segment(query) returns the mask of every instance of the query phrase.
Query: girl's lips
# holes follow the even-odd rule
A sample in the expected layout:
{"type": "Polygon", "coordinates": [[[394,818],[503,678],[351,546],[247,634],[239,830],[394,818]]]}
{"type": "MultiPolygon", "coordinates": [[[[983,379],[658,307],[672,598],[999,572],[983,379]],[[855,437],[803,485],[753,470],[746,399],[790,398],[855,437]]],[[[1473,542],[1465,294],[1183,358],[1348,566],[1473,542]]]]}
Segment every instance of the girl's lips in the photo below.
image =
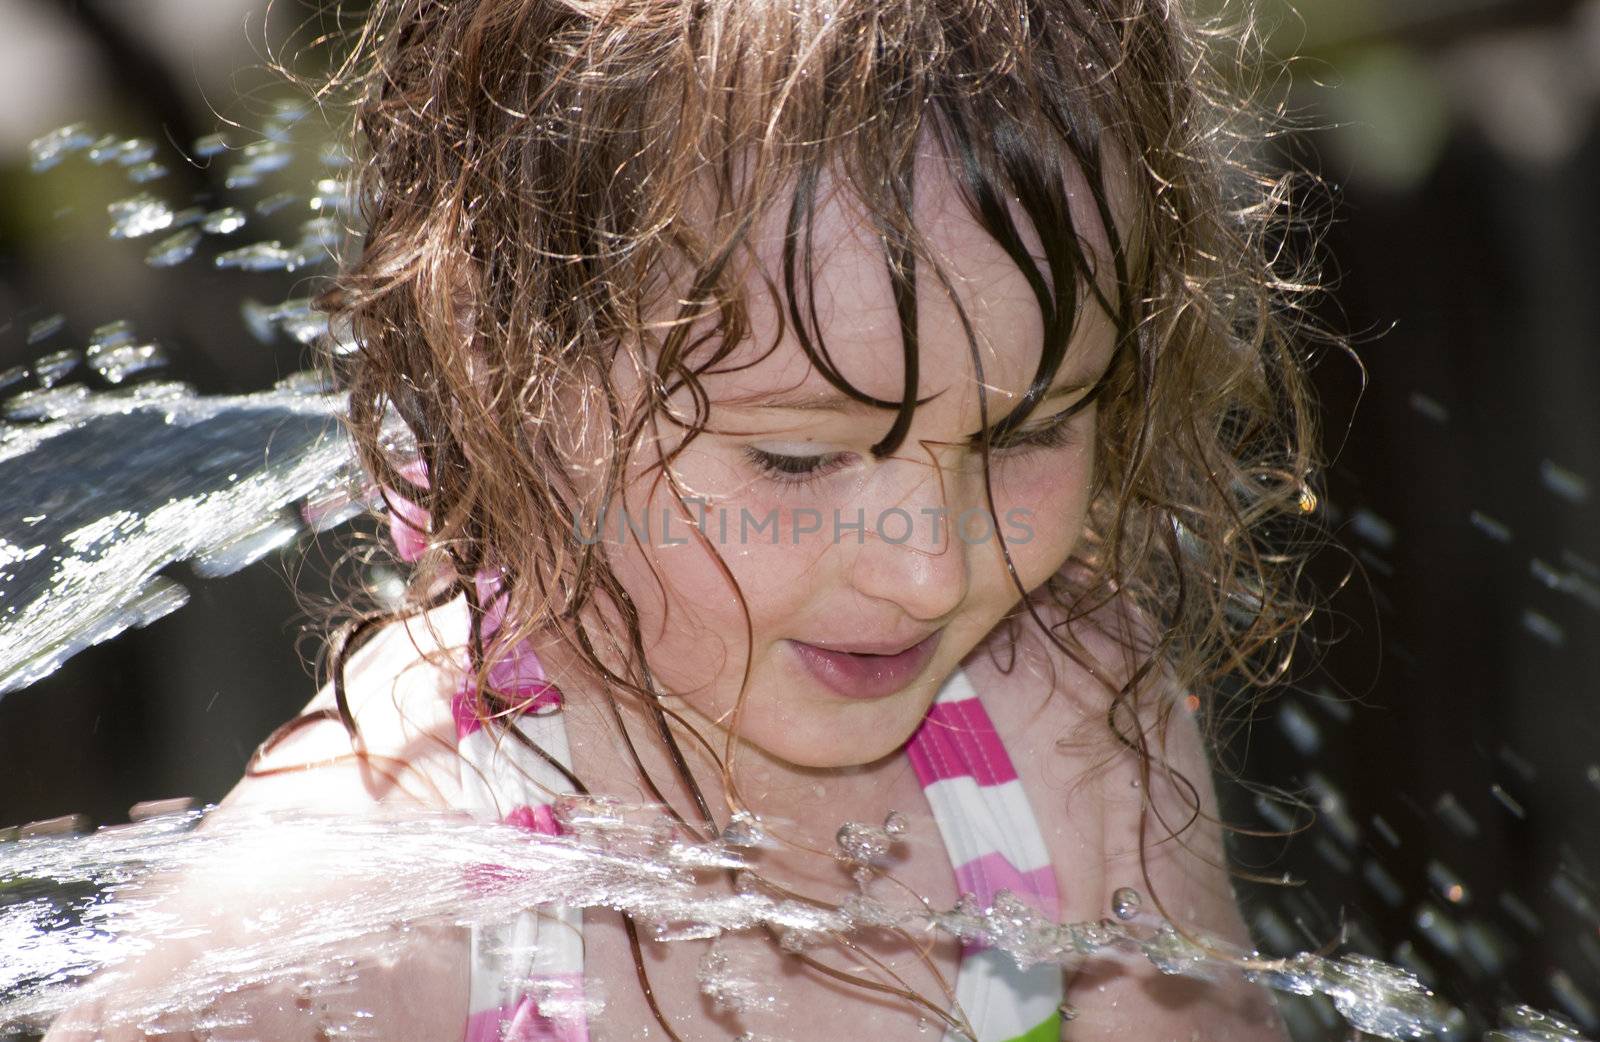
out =
{"type": "Polygon", "coordinates": [[[812,675],[836,693],[850,698],[873,699],[885,697],[901,690],[920,674],[931,658],[938,644],[941,631],[936,631],[916,644],[895,653],[877,654],[830,649],[794,640],[788,642],[801,662],[812,675]]]}

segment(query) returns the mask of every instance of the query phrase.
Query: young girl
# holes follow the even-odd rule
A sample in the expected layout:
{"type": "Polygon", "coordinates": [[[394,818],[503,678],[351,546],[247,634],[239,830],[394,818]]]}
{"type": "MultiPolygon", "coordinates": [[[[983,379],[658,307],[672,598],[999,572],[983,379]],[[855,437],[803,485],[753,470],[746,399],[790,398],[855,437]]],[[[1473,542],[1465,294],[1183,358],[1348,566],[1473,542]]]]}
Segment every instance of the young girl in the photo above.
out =
{"type": "MultiPolygon", "coordinates": [[[[1266,682],[1284,667],[1297,619],[1296,558],[1262,532],[1313,509],[1309,393],[1284,320],[1303,281],[1273,269],[1282,184],[1249,174],[1195,25],[1165,0],[397,0],[377,3],[338,82],[355,87],[365,245],[323,300],[357,347],[339,359],[354,434],[413,572],[404,608],[362,620],[334,650],[332,685],[269,743],[217,815],[417,803],[559,834],[571,793],[664,807],[683,836],[755,844],[741,887],[831,901],[855,887],[948,909],[965,893],[985,907],[1004,890],[1056,920],[1093,920],[1142,902],[1186,932],[1248,946],[1225,867],[1203,733],[1222,681],[1266,682]]],[[[1199,982],[1121,960],[1021,969],[1001,952],[887,930],[823,943],[757,934],[661,942],[617,912],[546,907],[475,929],[418,927],[413,955],[361,968],[354,997],[371,1037],[389,1039],[773,1038],[1172,1039],[1281,1039],[1271,1002],[1239,978],[1199,982]],[[727,966],[759,993],[735,1002],[714,986],[727,966]]],[[[248,1038],[310,1037],[304,1000],[266,990],[231,997],[248,1038]]],[[[93,1037],[99,1012],[78,1011],[51,1037],[93,1037]]],[[[270,906],[272,890],[240,882],[230,909],[270,906]]]]}

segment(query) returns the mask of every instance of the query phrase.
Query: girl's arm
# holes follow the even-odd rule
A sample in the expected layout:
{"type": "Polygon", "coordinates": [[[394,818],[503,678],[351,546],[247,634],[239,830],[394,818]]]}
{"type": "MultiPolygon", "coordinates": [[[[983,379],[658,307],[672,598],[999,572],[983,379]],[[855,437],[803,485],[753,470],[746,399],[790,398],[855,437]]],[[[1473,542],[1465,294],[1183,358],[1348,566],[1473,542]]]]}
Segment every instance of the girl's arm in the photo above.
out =
{"type": "MultiPolygon", "coordinates": [[[[359,909],[369,888],[387,882],[333,863],[329,851],[345,845],[298,844],[272,822],[303,814],[351,816],[404,807],[431,810],[447,807],[454,775],[452,722],[434,670],[394,670],[390,665],[409,643],[398,626],[381,637],[351,663],[351,702],[366,756],[355,756],[352,741],[337,721],[319,720],[293,732],[256,765],[267,773],[242,780],[201,825],[202,832],[243,831],[245,837],[173,877],[151,881],[145,894],[163,917],[149,948],[92,984],[108,990],[57,1018],[45,1042],[143,1039],[304,1042],[343,1036],[433,1042],[461,1038],[466,1024],[468,940],[465,930],[450,924],[396,924],[302,967],[283,954],[294,934],[312,928],[305,909],[359,909]],[[200,1010],[148,1022],[151,1010],[172,1006],[162,993],[188,999],[210,972],[206,965],[221,956],[237,960],[245,952],[252,964],[273,968],[267,983],[243,984],[251,971],[247,964],[218,974],[230,987],[200,1010]]],[[[309,714],[332,706],[332,691],[324,691],[306,707],[309,714]]]]}

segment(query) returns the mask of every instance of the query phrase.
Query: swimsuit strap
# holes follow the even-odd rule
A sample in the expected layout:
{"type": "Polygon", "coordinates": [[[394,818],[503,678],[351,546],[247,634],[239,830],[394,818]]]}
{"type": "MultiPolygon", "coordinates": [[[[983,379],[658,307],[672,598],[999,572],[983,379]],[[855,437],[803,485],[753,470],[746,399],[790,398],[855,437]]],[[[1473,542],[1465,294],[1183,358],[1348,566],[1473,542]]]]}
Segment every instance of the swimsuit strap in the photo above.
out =
{"type": "MultiPolygon", "coordinates": [[[[1008,891],[1054,921],[1060,917],[1060,900],[1049,852],[1017,772],[966,673],[958,671],[946,683],[906,750],[953,864],[959,890],[987,909],[1001,891],[1008,891]]],[[[1044,962],[1023,970],[1010,956],[992,947],[966,946],[956,979],[956,999],[976,1034],[972,1042],[1058,1042],[1065,982],[1059,966],[1044,962]]],[[[966,1036],[951,1030],[944,1042],[965,1042],[966,1036]]]]}
{"type": "MultiPolygon", "coordinates": [[[[968,678],[959,670],[948,680],[906,749],[953,865],[959,890],[987,909],[1000,891],[1009,891],[1053,919],[1059,918],[1059,898],[1048,849],[1010,758],[968,678]]],[[[472,927],[470,997],[466,1042],[586,1042],[589,1036],[583,990],[582,909],[551,907],[525,910],[510,922],[472,927]]],[[[474,817],[513,824],[544,834],[560,834],[551,804],[571,787],[564,776],[513,738],[483,727],[469,676],[454,696],[463,799],[474,817]]],[[[1046,963],[1024,970],[998,949],[966,945],[957,974],[956,999],[976,1033],[974,1040],[949,1031],[944,1042],[1057,1042],[1065,984],[1059,967],[1046,963]]],[[[523,646],[491,668],[490,686],[524,709],[513,725],[568,770],[571,763],[559,692],[547,679],[537,657],[523,646]]]]}
{"type": "MultiPolygon", "coordinates": [[[[471,932],[469,1014],[465,1042],[587,1042],[589,1036],[583,982],[582,908],[541,905],[502,923],[473,924],[471,932]]],[[[477,819],[506,823],[547,835],[562,834],[551,804],[572,787],[563,774],[510,735],[483,726],[476,688],[469,674],[453,696],[452,706],[457,732],[462,796],[465,807],[477,819]]],[[[512,726],[570,771],[571,759],[558,689],[547,680],[537,657],[523,645],[491,666],[489,685],[520,712],[512,726]]],[[[504,866],[482,866],[485,885],[491,885],[504,866]]]]}

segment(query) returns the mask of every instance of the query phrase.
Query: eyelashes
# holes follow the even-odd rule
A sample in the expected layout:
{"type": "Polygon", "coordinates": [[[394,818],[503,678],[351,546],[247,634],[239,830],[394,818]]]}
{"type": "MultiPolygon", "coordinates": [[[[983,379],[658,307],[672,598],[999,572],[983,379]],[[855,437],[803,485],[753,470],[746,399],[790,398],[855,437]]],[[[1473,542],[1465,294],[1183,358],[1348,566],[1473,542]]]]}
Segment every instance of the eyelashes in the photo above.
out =
{"type": "MultiPolygon", "coordinates": [[[[853,464],[859,458],[855,452],[840,452],[811,455],[794,455],[769,452],[746,444],[742,450],[747,462],[766,479],[782,486],[805,488],[853,464]]],[[[1034,452],[1063,448],[1077,442],[1077,433],[1071,421],[1072,416],[1064,415],[1043,426],[1013,432],[1003,440],[990,444],[991,454],[1009,459],[1024,457],[1034,452]]]]}
{"type": "Polygon", "coordinates": [[[1035,428],[1015,431],[1003,440],[991,443],[991,451],[1009,455],[1021,455],[1030,451],[1060,448],[1076,442],[1077,433],[1071,421],[1079,410],[1073,409],[1055,418],[1049,423],[1035,428]]]}
{"type": "Polygon", "coordinates": [[[762,476],[779,485],[803,488],[848,466],[856,460],[856,453],[845,452],[814,455],[793,455],[772,453],[747,445],[742,448],[747,460],[762,476]]]}

